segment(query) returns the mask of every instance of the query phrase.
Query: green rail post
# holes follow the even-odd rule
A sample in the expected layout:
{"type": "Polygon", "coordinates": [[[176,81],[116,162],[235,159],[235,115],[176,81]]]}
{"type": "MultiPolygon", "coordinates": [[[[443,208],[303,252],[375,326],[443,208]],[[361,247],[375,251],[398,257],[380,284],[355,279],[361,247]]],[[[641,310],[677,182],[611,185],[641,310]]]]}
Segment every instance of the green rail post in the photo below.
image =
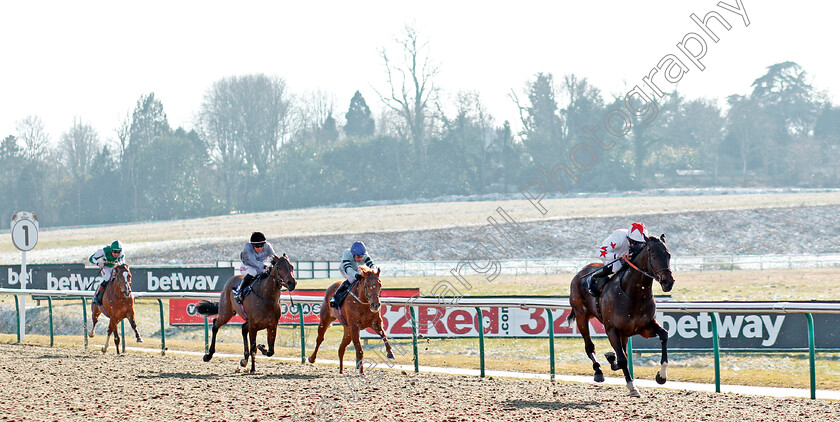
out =
{"type": "Polygon", "coordinates": [[[633,351],[632,342],[632,337],[628,337],[627,345],[626,347],[626,351],[628,359],[628,371],[630,375],[631,378],[634,378],[633,363],[633,359],[632,355],[633,351]]]}
{"type": "Polygon", "coordinates": [[[161,327],[161,356],[165,356],[166,347],[165,344],[165,339],[166,335],[165,333],[164,314],[162,301],[161,299],[157,299],[159,306],[160,319],[161,327]]]}
{"type": "Polygon", "coordinates": [[[301,363],[304,364],[305,362],[305,338],[304,319],[303,308],[302,303],[298,303],[297,308],[298,306],[298,310],[300,321],[300,328],[301,350],[301,363]]]}
{"type": "Polygon", "coordinates": [[[410,314],[412,323],[412,338],[414,359],[414,363],[415,373],[419,373],[418,349],[417,342],[418,333],[417,332],[417,323],[415,315],[414,307],[409,307],[410,314]]]}
{"type": "Polygon", "coordinates": [[[122,340],[122,352],[125,353],[126,344],[126,340],[124,326],[124,320],[120,320],[120,328],[122,340]]]}
{"type": "Polygon", "coordinates": [[[50,347],[54,347],[54,333],[53,314],[53,310],[51,296],[47,296],[49,311],[49,316],[50,338],[50,347]]]}
{"type": "Polygon", "coordinates": [[[810,396],[812,400],[816,399],[816,385],[815,362],[815,338],[813,317],[811,313],[805,313],[808,325],[809,351],[810,379],[810,396]]]}
{"type": "Polygon", "coordinates": [[[480,369],[480,377],[485,378],[485,363],[484,340],[483,318],[483,314],[480,307],[476,307],[477,314],[478,330],[479,337],[480,369]]]}
{"type": "Polygon", "coordinates": [[[83,312],[83,324],[84,330],[83,334],[84,344],[84,349],[88,351],[88,341],[87,318],[87,310],[86,299],[83,295],[81,298],[82,302],[83,312]]]}
{"type": "Polygon", "coordinates": [[[20,312],[19,299],[17,295],[14,295],[15,301],[16,311],[15,316],[16,314],[16,326],[15,324],[16,329],[15,329],[17,336],[17,342],[19,343],[21,342],[20,323],[20,312]]]}
{"type": "Polygon", "coordinates": [[[549,343],[550,365],[550,378],[551,382],[555,382],[555,348],[554,321],[553,314],[551,309],[546,309],[548,313],[549,325],[549,343]]]}
{"type": "Polygon", "coordinates": [[[204,332],[205,352],[206,355],[209,351],[209,327],[208,320],[207,316],[204,316],[204,332]]]}
{"type": "Polygon", "coordinates": [[[712,323],[713,341],[714,357],[715,379],[715,390],[718,394],[721,392],[720,363],[720,350],[719,343],[718,330],[719,318],[718,313],[712,311],[713,325],[712,323]]]}

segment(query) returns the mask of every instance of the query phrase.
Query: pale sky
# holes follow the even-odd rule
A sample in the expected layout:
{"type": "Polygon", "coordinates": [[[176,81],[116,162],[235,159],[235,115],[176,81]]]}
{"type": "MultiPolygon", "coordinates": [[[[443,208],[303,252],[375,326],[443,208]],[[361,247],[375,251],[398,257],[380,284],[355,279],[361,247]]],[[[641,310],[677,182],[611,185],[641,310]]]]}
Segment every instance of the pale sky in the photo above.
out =
{"type": "MultiPolygon", "coordinates": [[[[226,76],[259,73],[283,77],[291,91],[300,96],[319,90],[333,96],[339,116],[346,111],[354,91],[360,90],[375,114],[383,108],[373,88],[384,89],[385,75],[379,50],[384,47],[394,55],[399,51],[393,41],[408,23],[415,25],[421,38],[428,41],[431,58],[441,66],[437,81],[446,104],[461,90],[477,91],[497,122],[519,119],[509,95],[512,89],[522,97],[526,82],[538,72],[553,73],[558,81],[569,72],[587,78],[606,95],[627,93],[668,53],[683,57],[676,46],[689,31],[705,35],[689,17],[692,12],[701,18],[714,9],[733,26],[729,32],[712,22],[720,42],[709,41],[702,72],[692,65],[677,87],[687,98],[722,98],[733,93],[748,94],[752,81],[765,73],[767,66],[787,60],[797,62],[810,74],[813,87],[828,92],[834,104],[840,104],[840,60],[832,42],[837,39],[837,3],[812,1],[789,2],[745,0],[741,2],[750,22],[710,1],[677,2],[669,1],[512,1],[416,1],[224,2],[208,1],[43,1],[3,2],[0,6],[0,56],[3,62],[0,83],[0,137],[15,133],[15,122],[29,115],[41,116],[54,143],[79,118],[95,127],[102,140],[115,139],[114,130],[143,94],[153,92],[162,102],[172,127],[192,128],[205,91],[216,81],[226,76]]],[[[724,0],[735,7],[735,0],[724,0]]]]}

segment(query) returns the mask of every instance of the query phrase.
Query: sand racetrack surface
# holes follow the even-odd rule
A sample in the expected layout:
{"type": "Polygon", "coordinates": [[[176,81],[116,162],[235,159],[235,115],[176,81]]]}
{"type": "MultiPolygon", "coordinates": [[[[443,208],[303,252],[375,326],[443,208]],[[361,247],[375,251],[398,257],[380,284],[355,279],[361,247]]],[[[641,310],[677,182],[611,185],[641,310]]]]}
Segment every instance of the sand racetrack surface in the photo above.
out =
{"type": "Polygon", "coordinates": [[[99,352],[25,345],[0,344],[0,420],[28,421],[105,420],[269,421],[288,420],[401,421],[611,421],[619,420],[672,421],[832,421],[840,419],[840,402],[822,400],[786,399],[648,388],[642,390],[642,398],[629,398],[625,387],[567,383],[406,373],[388,370],[369,377],[369,384],[362,383],[357,375],[341,376],[334,365],[307,365],[258,358],[256,374],[239,371],[238,360],[218,357],[207,363],[197,356],[133,353],[117,356],[112,346],[106,356],[99,352]]]}

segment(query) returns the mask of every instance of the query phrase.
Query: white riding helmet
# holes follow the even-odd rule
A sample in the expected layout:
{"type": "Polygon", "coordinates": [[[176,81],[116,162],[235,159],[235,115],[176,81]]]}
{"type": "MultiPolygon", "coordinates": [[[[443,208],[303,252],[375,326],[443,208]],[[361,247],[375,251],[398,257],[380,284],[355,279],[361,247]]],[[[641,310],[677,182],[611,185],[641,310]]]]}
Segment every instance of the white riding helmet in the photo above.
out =
{"type": "Polygon", "coordinates": [[[645,237],[649,235],[646,228],[643,223],[633,222],[628,231],[628,238],[637,242],[646,242],[645,237]]]}

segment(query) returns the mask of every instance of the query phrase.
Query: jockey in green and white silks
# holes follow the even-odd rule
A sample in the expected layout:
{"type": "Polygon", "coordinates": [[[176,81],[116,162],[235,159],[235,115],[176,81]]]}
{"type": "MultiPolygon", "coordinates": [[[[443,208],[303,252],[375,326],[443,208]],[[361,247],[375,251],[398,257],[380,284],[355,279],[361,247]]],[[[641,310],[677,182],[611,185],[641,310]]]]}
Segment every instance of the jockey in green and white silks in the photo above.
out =
{"type": "Polygon", "coordinates": [[[112,276],[114,268],[119,265],[124,264],[125,260],[122,244],[119,240],[115,240],[110,244],[97,251],[89,257],[89,261],[100,268],[102,280],[95,293],[93,303],[101,305],[102,293],[110,280],[112,276]]]}
{"type": "Polygon", "coordinates": [[[122,245],[120,241],[116,240],[110,244],[98,250],[88,258],[91,263],[98,266],[101,270],[101,274],[103,283],[109,281],[111,278],[114,267],[124,263],[125,256],[122,252],[122,245]]]}

